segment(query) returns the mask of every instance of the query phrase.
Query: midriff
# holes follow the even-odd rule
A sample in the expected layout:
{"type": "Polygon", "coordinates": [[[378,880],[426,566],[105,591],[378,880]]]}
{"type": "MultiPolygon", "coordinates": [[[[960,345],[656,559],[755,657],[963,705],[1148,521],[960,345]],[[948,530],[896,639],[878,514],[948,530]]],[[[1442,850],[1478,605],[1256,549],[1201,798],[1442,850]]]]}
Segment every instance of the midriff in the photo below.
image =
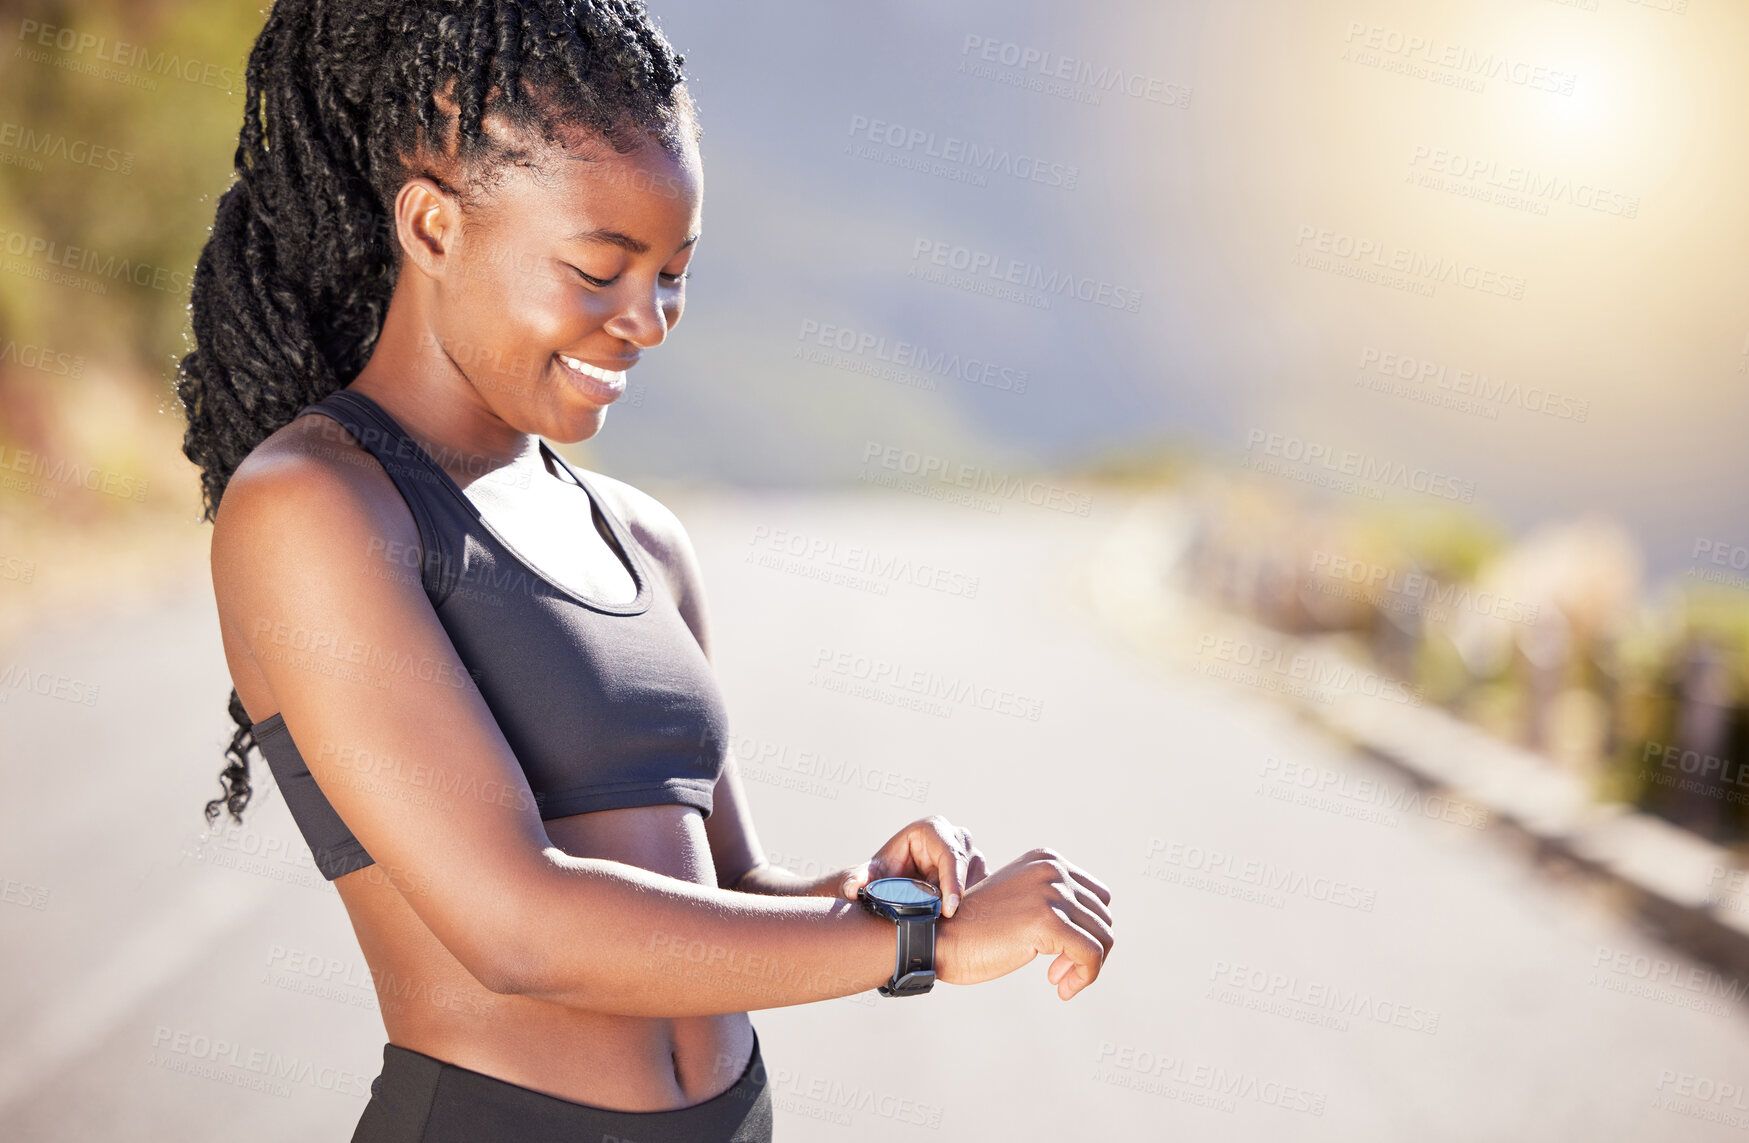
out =
{"type": "MultiPolygon", "coordinates": [[[[635,1017],[589,1011],[521,996],[495,994],[481,986],[420,921],[397,888],[370,866],[338,878],[334,883],[346,907],[375,984],[389,1042],[515,1084],[575,1102],[622,1111],[670,1110],[703,1102],[732,1087],[747,1066],[755,1039],[746,1013],[668,1018],[635,1017]]],[[[580,814],[544,823],[552,844],[571,856],[618,861],[702,885],[717,885],[701,812],[691,806],[661,805],[580,814]]]]}

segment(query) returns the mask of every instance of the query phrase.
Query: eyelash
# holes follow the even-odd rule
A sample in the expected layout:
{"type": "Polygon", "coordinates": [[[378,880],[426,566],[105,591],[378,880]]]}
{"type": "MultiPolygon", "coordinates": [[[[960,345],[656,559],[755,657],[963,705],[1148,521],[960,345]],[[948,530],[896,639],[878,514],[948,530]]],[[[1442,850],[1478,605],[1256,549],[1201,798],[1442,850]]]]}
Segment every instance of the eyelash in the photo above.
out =
{"type": "MultiPolygon", "coordinates": [[[[572,267],[581,278],[592,285],[602,289],[611,285],[615,279],[602,280],[586,274],[576,267],[572,267]]],[[[690,268],[678,275],[661,274],[662,278],[669,279],[671,284],[677,285],[688,280],[692,275],[690,268]]]]}

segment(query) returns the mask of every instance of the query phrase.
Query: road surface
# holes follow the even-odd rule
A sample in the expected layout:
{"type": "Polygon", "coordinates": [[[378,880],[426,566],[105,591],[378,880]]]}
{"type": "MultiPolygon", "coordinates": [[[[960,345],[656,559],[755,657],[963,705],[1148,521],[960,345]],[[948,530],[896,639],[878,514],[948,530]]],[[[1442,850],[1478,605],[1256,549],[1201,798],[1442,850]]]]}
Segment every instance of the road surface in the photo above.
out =
{"type": "MultiPolygon", "coordinates": [[[[1045,980],[1045,959],[995,983],[898,1002],[868,996],[756,1014],[784,1140],[1357,1140],[1738,1139],[1749,1120],[1749,1031],[1735,981],[1722,980],[1640,935],[1601,902],[1543,877],[1491,831],[1421,802],[1394,777],[1298,724],[1266,696],[1160,666],[1096,626],[1084,597],[1085,565],[1126,508],[1123,495],[1099,492],[1087,517],[1011,501],[969,506],[900,492],[774,495],[676,490],[666,497],[688,526],[704,567],[718,664],[762,841],[776,858],[802,871],[861,860],[905,822],[934,811],[968,826],[996,864],[1035,844],[1050,844],[1112,885],[1119,942],[1099,984],[1065,1005],[1045,980]]],[[[63,620],[0,652],[3,665],[57,680],[47,695],[12,687],[0,709],[6,827],[1,843],[0,1139],[81,1142],[97,1139],[313,1141],[347,1139],[381,1060],[382,1025],[340,901],[316,873],[278,797],[264,792],[240,830],[203,838],[199,805],[216,790],[227,685],[207,583],[196,581],[149,609],[63,620]]]]}

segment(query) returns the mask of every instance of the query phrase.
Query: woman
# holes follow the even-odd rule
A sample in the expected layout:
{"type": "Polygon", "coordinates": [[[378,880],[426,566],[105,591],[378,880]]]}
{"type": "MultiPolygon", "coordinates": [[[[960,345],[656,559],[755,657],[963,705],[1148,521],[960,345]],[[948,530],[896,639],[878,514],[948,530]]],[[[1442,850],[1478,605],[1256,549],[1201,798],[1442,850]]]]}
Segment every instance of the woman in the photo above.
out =
{"type": "Polygon", "coordinates": [[[250,794],[247,752],[259,744],[320,866],[343,900],[378,990],[389,1043],[355,1139],[769,1139],[771,1107],[749,1011],[857,994],[894,978],[895,924],[852,903],[870,879],[899,875],[938,883],[942,898],[934,970],[948,984],[988,981],[1050,953],[1049,979],[1066,1000],[1095,980],[1112,942],[1106,887],[1050,850],[1038,849],[989,874],[968,833],[934,816],[909,824],[862,864],[810,881],[767,864],[726,741],[697,566],[682,525],[658,502],[628,485],[566,465],[540,438],[576,442],[597,434],[631,364],[678,323],[701,220],[700,130],[677,55],[636,0],[277,0],[250,55],[236,182],[223,196],[192,286],[195,350],[180,363],[187,455],[201,467],[234,720],[221,803],[236,821],[250,794]]]}

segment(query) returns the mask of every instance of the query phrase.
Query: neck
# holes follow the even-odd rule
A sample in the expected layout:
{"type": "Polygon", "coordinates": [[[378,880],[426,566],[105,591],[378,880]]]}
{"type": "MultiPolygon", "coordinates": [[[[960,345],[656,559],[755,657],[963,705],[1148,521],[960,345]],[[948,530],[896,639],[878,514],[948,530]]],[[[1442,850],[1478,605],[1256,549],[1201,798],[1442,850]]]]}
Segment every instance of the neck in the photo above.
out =
{"type": "Polygon", "coordinates": [[[491,410],[416,307],[408,304],[404,291],[396,289],[370,360],[346,388],[363,394],[380,404],[438,463],[453,474],[466,473],[470,479],[537,454],[537,438],[508,424],[491,410]]]}

